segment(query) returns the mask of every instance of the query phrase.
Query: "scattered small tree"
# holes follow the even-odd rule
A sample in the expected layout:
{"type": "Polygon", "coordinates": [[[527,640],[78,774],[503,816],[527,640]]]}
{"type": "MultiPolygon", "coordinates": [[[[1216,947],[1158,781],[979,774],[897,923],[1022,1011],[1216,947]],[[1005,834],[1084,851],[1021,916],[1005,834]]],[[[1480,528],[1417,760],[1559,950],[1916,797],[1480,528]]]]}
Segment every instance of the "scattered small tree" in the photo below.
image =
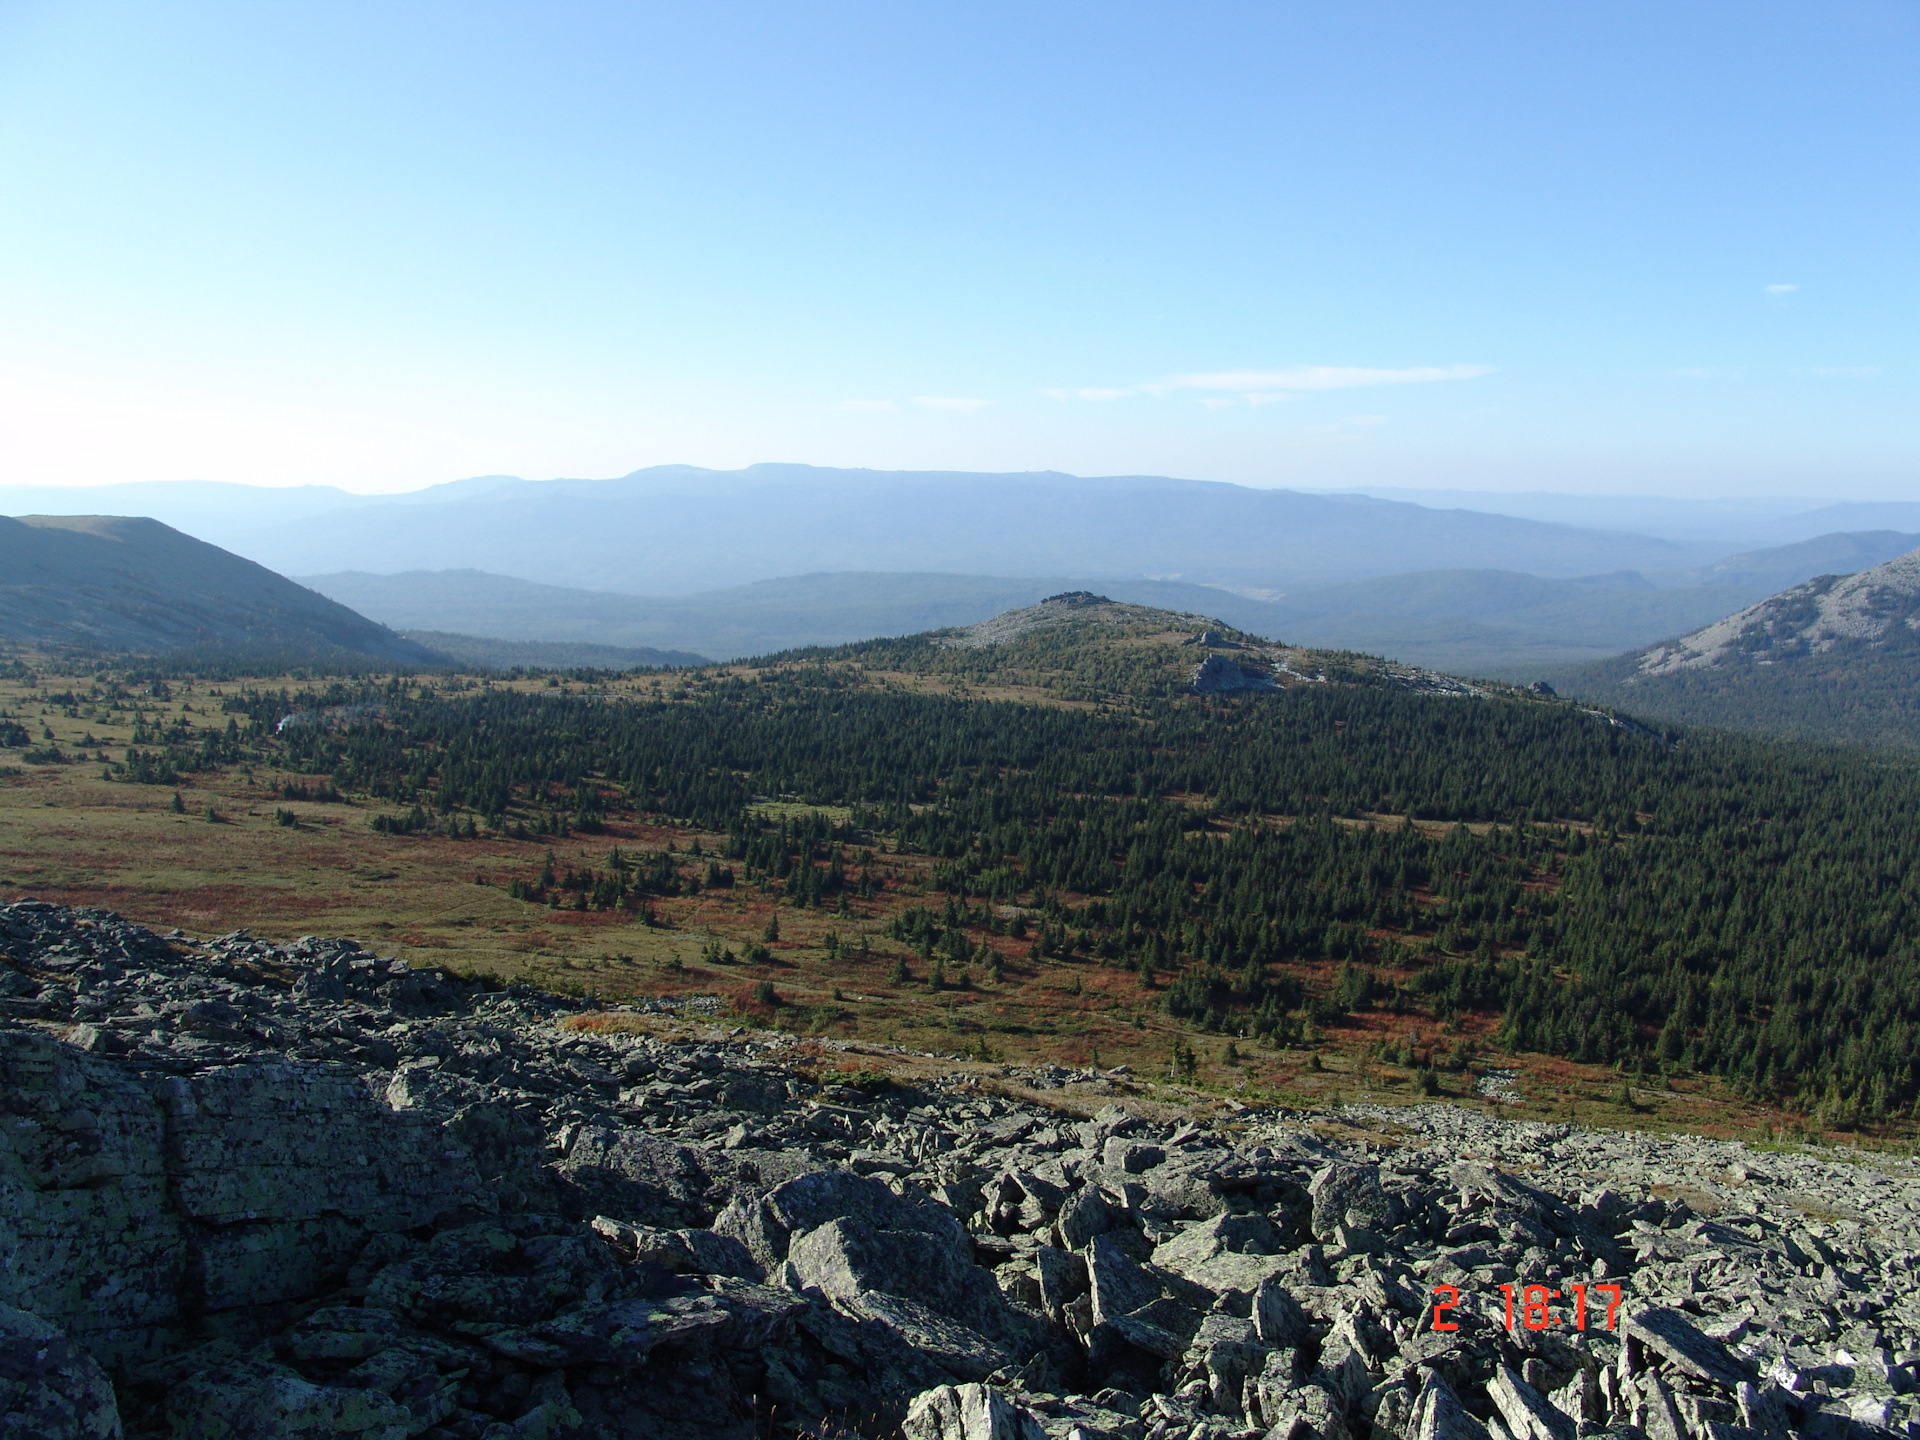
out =
{"type": "Polygon", "coordinates": [[[1197,1072],[1197,1059],[1191,1047],[1182,1039],[1176,1039],[1173,1043],[1170,1075],[1185,1078],[1191,1080],[1197,1072]]]}

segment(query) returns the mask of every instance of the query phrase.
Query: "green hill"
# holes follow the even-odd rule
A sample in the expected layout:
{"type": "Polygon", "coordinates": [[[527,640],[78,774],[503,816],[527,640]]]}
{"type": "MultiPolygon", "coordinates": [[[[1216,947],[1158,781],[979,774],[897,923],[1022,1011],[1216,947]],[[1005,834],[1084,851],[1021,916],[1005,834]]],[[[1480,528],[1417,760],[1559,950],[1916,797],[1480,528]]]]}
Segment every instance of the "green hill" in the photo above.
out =
{"type": "Polygon", "coordinates": [[[0,517],[0,639],[54,648],[139,653],[201,651],[311,659],[349,655],[409,664],[430,663],[436,658],[422,646],[272,571],[150,519],[106,516],[59,517],[0,517]]]}
{"type": "Polygon", "coordinates": [[[1363,683],[1437,692],[1477,693],[1476,688],[1433,672],[1355,653],[1314,650],[1271,642],[1205,614],[1126,603],[1086,591],[1069,591],[971,625],[833,648],[796,651],[769,657],[762,665],[802,660],[846,664],[867,672],[905,676],[1033,698],[1086,703],[1278,690],[1341,683],[1363,683]]]}

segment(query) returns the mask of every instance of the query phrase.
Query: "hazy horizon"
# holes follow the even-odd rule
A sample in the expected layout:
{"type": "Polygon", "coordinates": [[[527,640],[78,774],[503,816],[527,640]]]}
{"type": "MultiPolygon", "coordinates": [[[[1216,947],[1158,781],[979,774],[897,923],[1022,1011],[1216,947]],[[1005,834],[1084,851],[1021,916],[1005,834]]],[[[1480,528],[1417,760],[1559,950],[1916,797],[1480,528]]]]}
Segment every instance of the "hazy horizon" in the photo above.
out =
{"type": "Polygon", "coordinates": [[[1443,508],[1472,499],[1504,500],[1516,505],[1529,499],[1563,499],[1627,505],[1747,505],[1779,514],[1837,504],[1920,499],[1920,482],[1911,495],[1888,496],[1866,490],[1796,493],[1733,490],[1706,494],[1546,487],[1516,483],[1507,487],[1454,485],[1262,483],[1207,475],[1135,471],[1083,472],[1022,466],[987,471],[935,466],[892,467],[831,465],[792,459],[752,461],[740,466],[710,466],[670,460],[599,475],[540,474],[525,475],[493,470],[378,486],[342,479],[321,480],[215,479],[190,475],[136,479],[112,476],[59,480],[0,480],[0,497],[17,490],[96,490],[127,486],[232,486],[262,490],[333,489],[352,497],[391,498],[420,494],[435,488],[498,480],[535,484],[590,483],[619,480],[651,470],[704,470],[723,475],[764,468],[839,470],[880,474],[975,473],[1000,476],[1051,473],[1085,481],[1153,474],[1153,478],[1234,485],[1251,489],[1290,490],[1312,495],[1363,495],[1443,508]]]}
{"type": "Polygon", "coordinates": [[[1166,9],[1137,5],[911,11],[885,6],[458,8],[59,5],[33,0],[0,11],[0,306],[0,472],[15,483],[274,482],[390,494],[465,475],[606,476],[678,461],[726,471],[776,455],[827,467],[1178,475],[1263,487],[1869,499],[1920,497],[1920,283],[1908,256],[1920,202],[1920,94],[1909,82],[1920,12],[1892,0],[1571,11],[1503,5],[1166,9]]]}

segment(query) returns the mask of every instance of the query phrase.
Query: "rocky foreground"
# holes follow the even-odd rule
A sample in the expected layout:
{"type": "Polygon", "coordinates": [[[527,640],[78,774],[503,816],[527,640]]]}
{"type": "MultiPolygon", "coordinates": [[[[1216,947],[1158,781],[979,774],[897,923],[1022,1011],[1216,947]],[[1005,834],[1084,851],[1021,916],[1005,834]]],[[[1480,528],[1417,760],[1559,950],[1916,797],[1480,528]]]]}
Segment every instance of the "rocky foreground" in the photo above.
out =
{"type": "Polygon", "coordinates": [[[911,1090],[815,1084],[791,1040],[736,1032],[680,1041],[578,1028],[579,1004],[518,989],[492,993],[327,939],[276,946],[240,934],[199,946],[92,912],[28,903],[0,908],[0,1436],[739,1437],[903,1434],[912,1439],[1570,1440],[1607,1431],[1667,1440],[1919,1431],[1918,1172],[1685,1138],[1626,1136],[1499,1121],[1449,1107],[1300,1116],[1245,1111],[1217,1124],[1154,1122],[1115,1103],[1086,1118],[1061,1107],[1060,1074],[1006,1070],[995,1093],[960,1075],[911,1090]]]}

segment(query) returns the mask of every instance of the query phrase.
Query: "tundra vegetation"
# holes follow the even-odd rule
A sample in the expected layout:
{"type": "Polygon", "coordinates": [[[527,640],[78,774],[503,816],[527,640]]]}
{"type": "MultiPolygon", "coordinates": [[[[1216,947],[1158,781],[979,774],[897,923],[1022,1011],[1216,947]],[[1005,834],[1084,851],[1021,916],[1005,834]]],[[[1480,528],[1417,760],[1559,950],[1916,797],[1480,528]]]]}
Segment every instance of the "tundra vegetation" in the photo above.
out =
{"type": "Polygon", "coordinates": [[[22,752],[0,785],[0,856],[18,892],[110,906],[150,924],[350,934],[473,975],[520,979],[602,1000],[698,992],[788,1029],[989,1058],[1039,1053],[1273,1095],[1459,1094],[1476,1058],[1516,1056],[1523,1098],[1558,1114],[1661,1117],[1737,1127],[1779,1122],[1903,1131],[1920,1097],[1915,1065],[1915,882],[1904,860],[1920,839],[1920,774],[1905,758],[1701,731],[1662,732],[1521,690],[1442,690],[1361,657],[1293,655],[1274,690],[1206,697],[1180,694],[1164,677],[1205,658],[1175,616],[1150,611],[1104,630],[1034,629],[982,646],[946,635],[668,674],[196,679],[121,666],[77,677],[16,660],[0,688],[0,736],[22,752]]]}

